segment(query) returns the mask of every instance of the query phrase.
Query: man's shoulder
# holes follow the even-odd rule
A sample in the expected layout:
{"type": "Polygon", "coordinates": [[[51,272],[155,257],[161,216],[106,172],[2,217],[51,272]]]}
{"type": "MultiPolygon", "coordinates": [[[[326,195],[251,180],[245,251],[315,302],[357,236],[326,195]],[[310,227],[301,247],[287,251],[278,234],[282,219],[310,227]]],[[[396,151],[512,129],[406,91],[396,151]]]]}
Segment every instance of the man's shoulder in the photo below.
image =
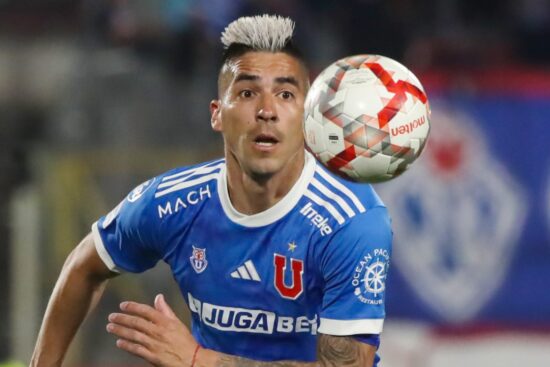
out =
{"type": "Polygon", "coordinates": [[[312,177],[304,194],[304,200],[299,209],[299,213],[308,220],[309,224],[318,229],[321,238],[328,240],[336,233],[340,233],[344,227],[348,227],[352,223],[368,221],[366,214],[379,207],[384,208],[384,205],[373,189],[371,185],[352,182],[337,176],[333,174],[321,165],[317,163],[312,177]]]}
{"type": "Polygon", "coordinates": [[[356,212],[356,214],[363,213],[372,208],[385,206],[371,184],[354,182],[334,174],[318,163],[316,166],[315,173],[311,185],[345,207],[344,209],[350,208],[356,212]]]}
{"type": "Polygon", "coordinates": [[[221,171],[225,165],[225,159],[217,159],[192,165],[178,167],[165,172],[153,178],[155,182],[154,189],[154,195],[151,196],[155,199],[165,198],[185,192],[200,186],[205,183],[213,180],[217,180],[221,171]]]}
{"type": "Polygon", "coordinates": [[[151,215],[160,219],[172,214],[186,211],[188,214],[190,210],[184,210],[192,207],[208,198],[211,198],[216,186],[213,182],[217,182],[219,175],[225,164],[225,159],[218,159],[197,164],[175,168],[153,177],[134,188],[128,195],[124,201],[128,204],[124,206],[133,212],[151,215]]]}
{"type": "Polygon", "coordinates": [[[210,173],[219,172],[220,168],[225,164],[225,158],[219,158],[194,164],[190,165],[181,166],[171,169],[160,174],[155,177],[164,182],[170,181],[170,182],[186,180],[184,179],[194,177],[201,175],[210,173]]]}

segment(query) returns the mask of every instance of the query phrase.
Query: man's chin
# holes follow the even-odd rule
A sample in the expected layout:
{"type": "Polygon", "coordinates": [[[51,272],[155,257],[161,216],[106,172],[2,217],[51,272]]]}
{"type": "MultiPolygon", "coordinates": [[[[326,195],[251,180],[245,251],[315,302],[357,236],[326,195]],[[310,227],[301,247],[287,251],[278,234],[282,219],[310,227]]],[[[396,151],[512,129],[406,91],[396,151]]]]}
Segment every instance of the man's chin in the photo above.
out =
{"type": "Polygon", "coordinates": [[[275,162],[268,162],[264,161],[253,164],[250,165],[247,170],[247,174],[253,179],[257,181],[264,181],[269,179],[275,175],[280,169],[280,165],[275,162]]]}
{"type": "Polygon", "coordinates": [[[251,178],[259,181],[266,180],[284,171],[293,172],[294,165],[298,163],[298,157],[294,156],[284,159],[279,156],[277,157],[258,157],[248,160],[246,168],[242,167],[251,178]]]}

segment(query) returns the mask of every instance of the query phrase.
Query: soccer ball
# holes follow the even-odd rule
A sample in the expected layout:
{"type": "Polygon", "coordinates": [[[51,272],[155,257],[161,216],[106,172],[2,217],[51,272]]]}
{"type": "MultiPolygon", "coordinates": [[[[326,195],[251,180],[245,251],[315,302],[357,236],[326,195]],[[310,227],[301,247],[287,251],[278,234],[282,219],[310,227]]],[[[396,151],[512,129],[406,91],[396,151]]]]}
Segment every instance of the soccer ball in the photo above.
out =
{"type": "Polygon", "coordinates": [[[428,101],[422,85],[412,72],[396,61],[386,57],[377,55],[355,55],[337,61],[322,71],[313,83],[306,98],[304,120],[304,132],[307,145],[316,158],[333,172],[354,181],[374,183],[389,180],[403,173],[422,151],[430,130],[430,110],[428,101]]]}

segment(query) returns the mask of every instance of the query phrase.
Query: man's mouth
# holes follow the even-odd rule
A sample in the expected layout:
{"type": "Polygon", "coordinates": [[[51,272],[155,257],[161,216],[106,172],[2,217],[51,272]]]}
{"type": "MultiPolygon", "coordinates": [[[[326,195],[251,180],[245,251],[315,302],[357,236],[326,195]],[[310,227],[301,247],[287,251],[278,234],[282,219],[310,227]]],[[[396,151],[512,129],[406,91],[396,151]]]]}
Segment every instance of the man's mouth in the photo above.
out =
{"type": "Polygon", "coordinates": [[[275,136],[268,134],[259,134],[254,140],[255,144],[264,147],[270,147],[276,145],[279,141],[275,136]]]}

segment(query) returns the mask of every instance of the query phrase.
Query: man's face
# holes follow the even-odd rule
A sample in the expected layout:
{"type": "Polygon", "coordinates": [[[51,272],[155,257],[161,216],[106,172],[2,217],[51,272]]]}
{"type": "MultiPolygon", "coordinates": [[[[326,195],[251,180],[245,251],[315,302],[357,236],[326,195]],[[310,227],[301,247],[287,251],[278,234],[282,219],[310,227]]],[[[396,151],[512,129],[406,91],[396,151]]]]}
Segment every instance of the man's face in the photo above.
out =
{"type": "Polygon", "coordinates": [[[302,128],[304,108],[304,101],[308,85],[307,73],[298,59],[285,53],[255,52],[248,52],[228,63],[222,70],[220,88],[220,100],[211,101],[212,125],[213,129],[223,134],[227,161],[235,160],[243,171],[251,177],[269,177],[276,173],[293,166],[297,159],[303,156],[304,142],[302,128]]]}

